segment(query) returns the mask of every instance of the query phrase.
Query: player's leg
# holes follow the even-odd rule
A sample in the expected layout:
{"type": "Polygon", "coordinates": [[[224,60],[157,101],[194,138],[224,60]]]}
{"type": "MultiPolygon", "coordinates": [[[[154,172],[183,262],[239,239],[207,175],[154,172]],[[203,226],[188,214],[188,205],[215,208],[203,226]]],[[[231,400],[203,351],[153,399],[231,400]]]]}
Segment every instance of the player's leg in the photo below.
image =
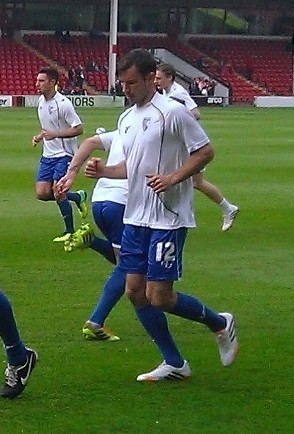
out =
{"type": "Polygon", "coordinates": [[[35,189],[37,198],[43,201],[56,201],[63,219],[65,226],[64,232],[61,236],[54,238],[54,241],[62,242],[69,238],[70,234],[74,232],[72,208],[65,195],[60,199],[56,200],[54,191],[56,183],[64,173],[66,173],[68,163],[68,159],[62,158],[63,159],[55,158],[48,158],[42,157],[39,166],[36,177],[35,189]]]}
{"type": "Polygon", "coordinates": [[[45,201],[55,201],[55,199],[52,188],[53,182],[54,167],[54,163],[52,163],[52,159],[41,157],[35,178],[35,193],[38,200],[45,201]]]}
{"type": "Polygon", "coordinates": [[[112,310],[124,294],[125,286],[125,274],[117,265],[110,275],[102,290],[102,292],[90,317],[83,326],[83,334],[86,339],[95,340],[104,340],[115,341],[119,340],[119,337],[113,334],[109,328],[105,326],[105,321],[112,310]]]}
{"type": "MultiPolygon", "coordinates": [[[[57,242],[63,242],[67,240],[74,231],[74,226],[73,211],[72,206],[68,198],[68,193],[61,196],[57,193],[56,189],[56,185],[60,178],[65,175],[67,171],[68,165],[71,160],[70,157],[65,156],[60,158],[55,158],[53,180],[53,193],[56,198],[56,203],[59,208],[62,217],[64,222],[65,228],[64,235],[57,237],[52,241],[57,242]]],[[[78,194],[76,200],[81,200],[78,194]]]]}
{"type": "Polygon", "coordinates": [[[36,181],[35,186],[35,191],[37,199],[43,201],[55,201],[55,199],[52,188],[52,182],[50,181],[36,181]]]}
{"type": "Polygon", "coordinates": [[[135,308],[136,315],[144,328],[158,348],[162,355],[163,361],[158,367],[151,371],[137,376],[137,381],[159,381],[165,379],[183,380],[191,375],[191,370],[186,360],[182,356],[169,330],[167,319],[163,311],[147,302],[149,301],[141,295],[141,291],[137,288],[142,288],[146,282],[142,275],[136,275],[132,274],[127,276],[126,292],[135,308]],[[142,305],[143,301],[146,304],[142,305]]]}
{"type": "Polygon", "coordinates": [[[150,304],[146,297],[146,275],[148,267],[148,257],[150,237],[150,228],[136,227],[127,224],[123,236],[120,263],[123,270],[128,271],[126,283],[126,293],[133,305],[137,316],[142,325],[148,334],[157,346],[164,360],[164,361],[159,367],[147,374],[142,374],[137,377],[137,381],[158,381],[165,378],[178,379],[182,379],[190,376],[190,369],[187,363],[182,357],[170,333],[166,317],[163,311],[158,309],[150,304]]]}
{"type": "MultiPolygon", "coordinates": [[[[106,319],[115,305],[116,305],[124,293],[125,287],[125,273],[119,267],[115,267],[104,286],[100,297],[91,316],[84,326],[83,331],[84,336],[89,339],[94,339],[103,340],[108,339],[112,341],[120,339],[111,333],[104,325],[106,319]]],[[[124,227],[123,223],[124,205],[108,201],[103,202],[95,202],[93,205],[93,214],[96,224],[106,237],[112,248],[113,252],[118,262],[122,235],[124,227]]]]}
{"type": "MultiPolygon", "coordinates": [[[[65,196],[66,201],[71,201],[75,203],[82,218],[84,219],[88,216],[87,197],[87,192],[84,190],[78,190],[74,192],[69,191],[65,196]]],[[[65,155],[64,157],[59,158],[55,166],[54,171],[54,180],[57,182],[60,178],[66,174],[68,166],[73,158],[65,155]]]]}
{"type": "Polygon", "coordinates": [[[227,313],[223,314],[219,314],[208,307],[195,297],[184,293],[174,293],[172,290],[172,282],[180,278],[182,270],[182,253],[187,232],[186,227],[181,229],[170,231],[153,231],[151,244],[156,255],[150,256],[156,260],[150,261],[147,279],[147,298],[153,306],[172,314],[194,321],[204,324],[215,334],[219,346],[221,361],[225,367],[234,362],[238,349],[238,344],[235,331],[233,316],[227,313]]]}
{"type": "Polygon", "coordinates": [[[204,179],[203,173],[202,171],[192,176],[194,177],[193,178],[193,184],[194,188],[195,188],[203,193],[214,202],[217,204],[219,204],[223,201],[224,197],[223,196],[217,187],[213,184],[209,182],[204,179]]]}
{"type": "Polygon", "coordinates": [[[191,320],[201,322],[205,319],[205,324],[214,332],[224,328],[226,321],[218,315],[206,308],[196,297],[185,294],[173,292],[173,282],[180,279],[182,275],[182,254],[187,233],[187,228],[181,228],[176,230],[161,230],[153,231],[151,240],[152,250],[157,253],[150,258],[154,258],[150,263],[147,278],[147,297],[150,303],[160,309],[191,320]]]}
{"type": "Polygon", "coordinates": [[[4,343],[4,347],[7,355],[8,363],[12,365],[20,365],[24,363],[26,359],[26,350],[24,345],[20,338],[16,324],[11,305],[4,293],[0,291],[0,335],[4,343]]]}
{"type": "Polygon", "coordinates": [[[239,210],[237,206],[232,204],[227,200],[216,186],[208,181],[204,179],[203,170],[193,176],[193,187],[200,191],[213,201],[213,202],[217,204],[221,207],[223,215],[223,220],[222,231],[226,231],[232,227],[235,218],[239,210]]]}
{"type": "Polygon", "coordinates": [[[0,395],[5,398],[13,398],[19,395],[25,388],[29,377],[33,368],[37,360],[37,353],[33,350],[26,348],[19,335],[13,312],[12,307],[7,297],[0,290],[0,336],[3,341],[8,363],[5,373],[5,382],[0,395]]]}
{"type": "Polygon", "coordinates": [[[68,192],[67,195],[67,200],[75,202],[76,206],[77,206],[80,216],[84,219],[86,218],[88,214],[87,197],[87,192],[84,190],[78,190],[75,192],[68,192]]]}
{"type": "Polygon", "coordinates": [[[205,305],[195,297],[187,294],[177,292],[174,301],[174,305],[167,309],[166,311],[177,316],[201,323],[207,326],[215,335],[219,349],[220,359],[223,366],[229,366],[234,362],[237,355],[239,346],[236,334],[234,319],[232,313],[217,313],[205,305]]]}
{"type": "MultiPolygon", "coordinates": [[[[44,201],[55,201],[54,190],[53,192],[54,184],[54,177],[55,167],[57,159],[55,158],[48,158],[42,157],[37,171],[35,183],[35,190],[37,199],[44,201]]],[[[63,212],[66,214],[65,212],[60,210],[65,222],[65,230],[61,237],[57,237],[53,240],[59,241],[63,240],[67,237],[69,237],[68,233],[72,230],[72,226],[67,224],[67,218],[64,217],[63,212]]],[[[71,221],[69,218],[69,224],[71,221]]]]}
{"type": "MultiPolygon", "coordinates": [[[[65,225],[64,232],[62,235],[58,236],[53,239],[53,242],[64,242],[70,238],[71,234],[75,233],[74,232],[73,210],[69,200],[68,201],[67,196],[66,194],[56,199],[56,203],[58,207],[63,220],[65,225]]],[[[53,190],[54,191],[56,187],[56,182],[58,181],[54,181],[53,190]]]]}

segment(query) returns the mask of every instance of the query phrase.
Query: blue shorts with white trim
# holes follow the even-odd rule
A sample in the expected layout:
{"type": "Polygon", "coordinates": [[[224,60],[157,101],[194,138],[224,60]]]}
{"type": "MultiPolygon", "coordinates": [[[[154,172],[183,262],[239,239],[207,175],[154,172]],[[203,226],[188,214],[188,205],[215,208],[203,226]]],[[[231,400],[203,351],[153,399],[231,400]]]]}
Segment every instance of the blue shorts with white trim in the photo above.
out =
{"type": "Polygon", "coordinates": [[[122,236],[124,228],[123,219],[125,205],[110,201],[104,201],[98,202],[92,202],[92,212],[94,220],[97,226],[101,231],[109,242],[115,247],[119,248],[121,245],[122,236]]]}
{"type": "Polygon", "coordinates": [[[42,156],[39,165],[36,176],[36,182],[50,182],[57,181],[66,174],[68,167],[69,163],[71,162],[72,158],[71,156],[66,156],[54,158],[48,158],[42,156]]]}
{"type": "Polygon", "coordinates": [[[125,272],[129,274],[145,274],[148,281],[171,281],[180,280],[182,273],[182,254],[187,232],[187,228],[181,228],[173,230],[162,230],[136,226],[127,224],[123,233],[120,257],[120,268],[125,272]]]}

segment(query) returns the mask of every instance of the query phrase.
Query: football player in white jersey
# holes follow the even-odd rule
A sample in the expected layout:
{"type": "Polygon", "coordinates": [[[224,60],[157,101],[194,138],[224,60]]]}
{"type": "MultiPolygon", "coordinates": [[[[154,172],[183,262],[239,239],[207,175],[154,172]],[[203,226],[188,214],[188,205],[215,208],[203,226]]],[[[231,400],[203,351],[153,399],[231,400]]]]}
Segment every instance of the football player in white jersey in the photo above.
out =
{"type": "Polygon", "coordinates": [[[36,176],[35,188],[37,199],[44,201],[56,201],[63,219],[65,226],[65,232],[60,236],[56,237],[53,241],[58,242],[64,242],[74,231],[73,212],[70,200],[75,202],[82,217],[85,218],[87,214],[86,197],[86,193],[83,189],[76,192],[69,192],[65,195],[56,199],[56,182],[66,173],[68,165],[78,148],[77,136],[83,133],[83,128],[82,123],[73,106],[70,100],[55,90],[56,85],[58,81],[58,71],[50,67],[44,67],[39,71],[36,81],[36,85],[37,91],[41,94],[38,103],[38,116],[41,127],[41,131],[32,137],[32,143],[34,147],[42,141],[42,154],[36,176]]]}
{"type": "Polygon", "coordinates": [[[122,84],[125,94],[132,106],[119,117],[118,128],[125,158],[121,163],[107,167],[99,158],[93,158],[86,163],[85,174],[91,178],[107,177],[114,179],[127,178],[129,190],[124,217],[125,228],[122,239],[119,267],[126,272],[126,293],[134,306],[137,317],[161,353],[163,361],[158,367],[151,371],[138,376],[136,381],[159,381],[165,379],[184,379],[191,375],[189,364],[182,356],[169,331],[165,312],[204,324],[215,334],[222,364],[229,367],[234,361],[238,351],[238,344],[235,332],[234,319],[231,313],[215,313],[193,296],[173,291],[173,282],[181,277],[182,265],[182,253],[188,228],[195,227],[192,196],[192,175],[197,172],[213,158],[213,149],[206,134],[186,107],[159,94],[156,90],[154,82],[156,70],[155,60],[149,50],[137,49],[128,53],[118,65],[118,76],[122,84]]]}
{"type": "Polygon", "coordinates": [[[23,392],[27,384],[29,378],[36,364],[38,357],[37,352],[27,347],[26,347],[20,337],[17,325],[15,319],[11,303],[5,294],[0,289],[0,336],[2,340],[7,359],[7,366],[5,372],[5,382],[0,393],[0,397],[11,399],[15,398],[23,392]]]}
{"type": "MultiPolygon", "coordinates": [[[[175,81],[176,72],[174,67],[167,63],[158,64],[155,77],[155,84],[158,89],[162,91],[164,96],[172,98],[183,104],[190,110],[197,120],[200,119],[200,113],[196,104],[184,87],[175,81]]],[[[223,214],[223,218],[222,231],[228,231],[232,226],[239,210],[237,206],[227,201],[217,187],[213,184],[204,179],[204,168],[197,173],[193,175],[193,187],[205,194],[207,197],[220,206],[223,214]]]]}
{"type": "MultiPolygon", "coordinates": [[[[92,212],[95,223],[106,239],[95,236],[93,231],[89,225],[82,225],[65,243],[65,250],[70,251],[80,248],[89,247],[102,255],[112,263],[118,264],[122,235],[124,227],[123,218],[128,191],[127,180],[123,179],[112,180],[104,178],[98,180],[94,188],[92,196],[92,212]]],[[[124,293],[125,287],[125,274],[120,267],[116,266],[105,284],[100,297],[92,314],[83,327],[83,334],[86,339],[116,341],[120,338],[113,334],[104,324],[107,317],[124,293]]],[[[57,189],[62,195],[71,188],[78,172],[82,165],[93,151],[98,149],[108,151],[107,165],[118,164],[124,157],[118,131],[107,132],[97,129],[98,135],[88,138],[82,142],[68,168],[67,174],[57,182],[57,189]]]]}

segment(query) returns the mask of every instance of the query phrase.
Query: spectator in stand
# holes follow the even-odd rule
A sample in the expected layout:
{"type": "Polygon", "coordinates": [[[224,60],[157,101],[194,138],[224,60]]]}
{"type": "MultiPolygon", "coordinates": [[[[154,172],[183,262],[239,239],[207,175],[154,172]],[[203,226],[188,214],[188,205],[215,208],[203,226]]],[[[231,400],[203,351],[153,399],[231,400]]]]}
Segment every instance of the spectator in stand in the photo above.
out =
{"type": "Polygon", "coordinates": [[[75,85],[82,89],[85,79],[84,67],[80,64],[76,69],[75,71],[76,75],[76,78],[75,85]]]}
{"type": "Polygon", "coordinates": [[[99,69],[99,68],[94,60],[89,60],[86,66],[86,71],[92,72],[100,70],[99,69]]]}
{"type": "Polygon", "coordinates": [[[215,80],[205,79],[204,80],[198,77],[199,78],[194,78],[192,82],[189,86],[189,92],[190,96],[197,96],[201,95],[208,96],[214,96],[214,92],[216,85],[217,87],[217,83],[215,80]]]}
{"type": "MultiPolygon", "coordinates": [[[[185,105],[192,113],[197,120],[200,118],[200,113],[195,102],[191,98],[186,90],[182,86],[175,82],[176,71],[172,65],[164,63],[157,65],[157,68],[155,78],[155,83],[156,87],[162,90],[164,95],[177,101],[185,105]]],[[[200,191],[215,203],[221,207],[223,215],[222,231],[224,232],[230,229],[239,210],[238,207],[227,201],[217,187],[204,179],[203,173],[205,169],[205,167],[193,176],[193,184],[194,188],[200,191]]]]}
{"type": "Polygon", "coordinates": [[[76,72],[75,68],[71,67],[73,68],[70,68],[68,72],[68,76],[70,87],[74,86],[74,85],[76,81],[76,72]]]}
{"type": "Polygon", "coordinates": [[[204,79],[203,82],[202,88],[201,91],[201,95],[207,97],[208,95],[208,85],[209,81],[208,79],[204,79]]]}
{"type": "Polygon", "coordinates": [[[123,90],[122,85],[119,79],[117,78],[115,82],[115,94],[119,96],[123,96],[124,94],[123,90]]]}
{"type": "Polygon", "coordinates": [[[189,86],[189,92],[190,96],[195,96],[200,95],[199,84],[198,80],[195,76],[189,86]]]}
{"type": "Polygon", "coordinates": [[[77,85],[73,87],[69,94],[72,95],[86,95],[86,93],[85,89],[81,88],[77,85]]]}
{"type": "Polygon", "coordinates": [[[174,10],[172,10],[168,12],[168,14],[166,26],[166,31],[168,38],[172,40],[172,41],[176,41],[177,40],[180,33],[180,28],[179,19],[176,11],[174,10]]]}
{"type": "Polygon", "coordinates": [[[216,85],[217,87],[217,82],[214,80],[209,80],[208,86],[207,90],[208,96],[214,96],[215,90],[216,85]]]}
{"type": "Polygon", "coordinates": [[[63,32],[62,31],[62,36],[61,38],[62,42],[67,43],[71,43],[72,41],[71,37],[70,32],[71,31],[67,30],[63,32]]]}
{"type": "Polygon", "coordinates": [[[198,77],[198,88],[199,86],[200,95],[205,96],[205,85],[206,87],[205,79],[202,77],[198,77]],[[204,90],[204,93],[203,91],[204,90]]]}

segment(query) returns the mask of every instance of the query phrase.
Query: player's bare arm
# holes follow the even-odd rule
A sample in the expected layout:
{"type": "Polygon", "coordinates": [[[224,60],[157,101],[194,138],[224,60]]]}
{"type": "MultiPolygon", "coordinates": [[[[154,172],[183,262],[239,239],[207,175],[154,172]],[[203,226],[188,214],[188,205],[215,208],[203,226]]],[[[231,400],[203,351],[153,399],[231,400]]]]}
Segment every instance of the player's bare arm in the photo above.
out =
{"type": "Polygon", "coordinates": [[[103,177],[113,179],[127,179],[127,172],[126,168],[125,161],[123,161],[115,165],[105,166],[105,163],[99,158],[93,158],[87,162],[85,169],[85,175],[86,177],[98,179],[103,177]]]}
{"type": "Polygon", "coordinates": [[[147,185],[150,186],[155,193],[160,193],[166,190],[172,186],[181,182],[198,172],[207,164],[212,160],[214,156],[214,152],[212,146],[209,144],[192,153],[183,165],[177,170],[171,173],[166,175],[154,174],[146,174],[147,181],[147,185]]]}
{"type": "Polygon", "coordinates": [[[78,136],[82,134],[83,132],[83,128],[82,124],[81,124],[74,127],[71,127],[67,129],[60,131],[43,130],[42,133],[43,133],[43,137],[47,140],[51,140],[55,138],[69,138],[78,136]]]}
{"type": "Polygon", "coordinates": [[[68,168],[67,172],[58,182],[56,186],[57,190],[60,194],[64,193],[70,190],[79,171],[83,164],[94,150],[104,150],[102,142],[99,136],[94,136],[84,140],[79,147],[70,164],[68,168]]]}

